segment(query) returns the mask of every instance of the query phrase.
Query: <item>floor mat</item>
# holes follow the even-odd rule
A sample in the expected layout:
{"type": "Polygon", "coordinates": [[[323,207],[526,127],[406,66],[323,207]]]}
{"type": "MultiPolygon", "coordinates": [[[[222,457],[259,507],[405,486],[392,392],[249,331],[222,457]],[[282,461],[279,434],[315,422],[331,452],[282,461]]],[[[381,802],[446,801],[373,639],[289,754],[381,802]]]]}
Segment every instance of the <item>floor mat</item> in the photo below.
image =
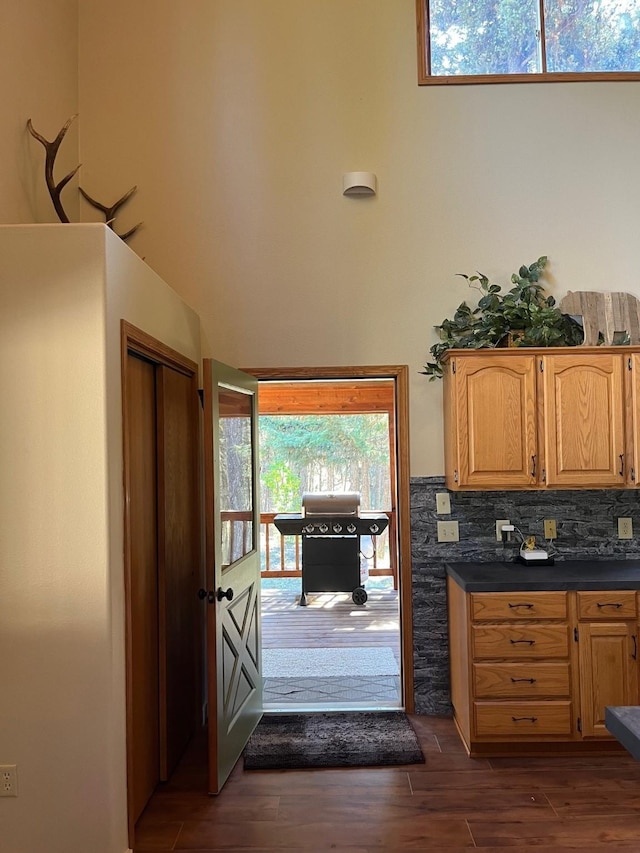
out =
{"type": "Polygon", "coordinates": [[[354,767],[395,765],[423,763],[424,758],[414,731],[404,711],[386,712],[349,712],[278,714],[264,715],[248,742],[243,753],[245,769],[294,769],[320,767],[354,767]]]}
{"type": "Polygon", "coordinates": [[[388,647],[377,648],[371,647],[346,647],[342,648],[292,648],[262,649],[262,674],[264,678],[290,678],[303,677],[307,678],[339,676],[394,676],[399,674],[399,668],[392,649],[388,647]]]}
{"type": "Polygon", "coordinates": [[[333,703],[338,706],[342,703],[357,702],[361,705],[378,706],[382,704],[396,707],[400,706],[400,676],[352,676],[348,677],[283,678],[273,678],[265,679],[263,687],[263,705],[307,705],[320,704],[325,705],[333,703]]]}

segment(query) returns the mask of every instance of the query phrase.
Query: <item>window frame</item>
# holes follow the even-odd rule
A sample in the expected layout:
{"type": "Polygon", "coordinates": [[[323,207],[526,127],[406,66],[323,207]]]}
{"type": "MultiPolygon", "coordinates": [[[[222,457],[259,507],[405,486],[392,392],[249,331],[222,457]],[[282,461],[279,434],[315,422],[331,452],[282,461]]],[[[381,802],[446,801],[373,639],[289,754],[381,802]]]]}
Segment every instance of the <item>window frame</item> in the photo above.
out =
{"type": "MultiPolygon", "coordinates": [[[[640,72],[550,72],[546,71],[527,74],[493,74],[471,75],[432,75],[430,69],[429,0],[416,0],[418,61],[418,85],[461,85],[495,83],[514,83],[595,82],[610,81],[625,82],[640,81],[640,72]]],[[[538,0],[540,7],[540,34],[543,63],[546,63],[545,24],[543,13],[543,0],[538,0]]]]}

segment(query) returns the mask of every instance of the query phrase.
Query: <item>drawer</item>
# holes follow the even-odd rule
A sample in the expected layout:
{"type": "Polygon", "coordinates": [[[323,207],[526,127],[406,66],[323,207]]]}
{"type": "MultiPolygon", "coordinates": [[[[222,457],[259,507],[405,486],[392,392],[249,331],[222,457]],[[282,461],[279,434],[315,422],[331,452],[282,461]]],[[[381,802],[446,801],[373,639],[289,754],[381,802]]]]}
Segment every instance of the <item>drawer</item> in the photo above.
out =
{"type": "Polygon", "coordinates": [[[475,659],[498,658],[509,659],[530,658],[568,658],[568,628],[566,624],[546,624],[523,624],[487,625],[472,625],[472,655],[475,659]]]}
{"type": "Polygon", "coordinates": [[[528,699],[535,698],[567,698],[570,694],[569,662],[543,663],[529,661],[525,663],[477,663],[473,665],[473,686],[475,698],[497,699],[504,698],[528,699]]]}
{"type": "Polygon", "coordinates": [[[578,605],[578,617],[582,620],[599,620],[610,621],[620,619],[636,619],[636,591],[622,591],[590,592],[578,591],[577,595],[578,605]]]}
{"type": "Polygon", "coordinates": [[[474,709],[476,735],[480,737],[507,737],[518,740],[524,737],[557,736],[568,736],[572,735],[571,701],[552,701],[550,702],[475,702],[474,709]]]}
{"type": "Polygon", "coordinates": [[[504,593],[471,593],[471,613],[473,621],[503,621],[508,620],[521,621],[527,619],[565,619],[567,614],[566,592],[526,592],[504,593]]]}

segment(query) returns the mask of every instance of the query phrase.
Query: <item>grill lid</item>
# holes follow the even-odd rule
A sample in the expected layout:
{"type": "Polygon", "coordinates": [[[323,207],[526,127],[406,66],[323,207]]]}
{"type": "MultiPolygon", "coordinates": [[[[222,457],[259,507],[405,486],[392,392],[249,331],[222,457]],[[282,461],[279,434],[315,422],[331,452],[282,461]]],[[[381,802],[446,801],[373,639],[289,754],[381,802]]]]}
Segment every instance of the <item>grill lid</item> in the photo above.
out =
{"type": "Polygon", "coordinates": [[[359,510],[361,493],[355,492],[332,493],[328,492],[305,492],[302,497],[302,505],[305,516],[318,515],[358,516],[359,510]]]}

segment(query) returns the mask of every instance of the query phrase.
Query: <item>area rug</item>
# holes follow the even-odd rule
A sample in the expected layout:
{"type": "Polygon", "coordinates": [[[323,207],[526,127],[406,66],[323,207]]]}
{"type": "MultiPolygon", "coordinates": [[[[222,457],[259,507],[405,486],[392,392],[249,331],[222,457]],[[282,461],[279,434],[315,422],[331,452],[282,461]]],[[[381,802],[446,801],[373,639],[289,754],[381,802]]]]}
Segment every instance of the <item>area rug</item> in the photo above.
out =
{"type": "Polygon", "coordinates": [[[333,647],[329,648],[300,648],[262,649],[262,674],[264,678],[279,678],[347,676],[391,676],[399,674],[399,668],[392,649],[388,647],[377,648],[365,647],[333,647]]]}
{"type": "Polygon", "coordinates": [[[404,711],[386,712],[346,712],[271,714],[264,715],[244,749],[244,766],[245,770],[381,766],[423,763],[424,758],[414,731],[404,711]]]}

